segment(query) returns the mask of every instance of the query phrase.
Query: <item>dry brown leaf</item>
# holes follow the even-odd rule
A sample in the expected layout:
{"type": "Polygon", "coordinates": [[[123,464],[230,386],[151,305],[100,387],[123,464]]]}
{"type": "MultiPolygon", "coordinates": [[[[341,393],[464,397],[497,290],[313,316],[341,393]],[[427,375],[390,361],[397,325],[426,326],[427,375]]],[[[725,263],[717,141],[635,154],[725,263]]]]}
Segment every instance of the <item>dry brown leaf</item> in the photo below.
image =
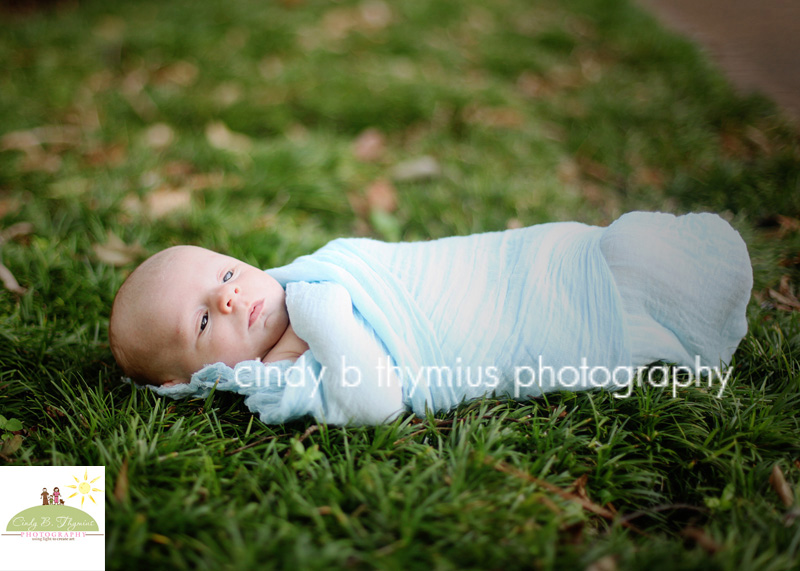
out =
{"type": "Polygon", "coordinates": [[[173,178],[183,178],[188,176],[195,172],[195,167],[191,162],[182,160],[176,160],[165,164],[161,170],[166,177],[173,178]]]}
{"type": "MultiPolygon", "coordinates": [[[[497,471],[509,474],[520,479],[533,483],[546,490],[556,494],[566,500],[574,502],[580,505],[586,510],[596,514],[609,520],[613,520],[614,516],[609,510],[577,495],[566,491],[551,483],[531,475],[502,461],[496,460],[488,455],[483,461],[488,465],[492,465],[497,471]]],[[[626,527],[638,531],[638,528],[628,523],[622,522],[626,527]]]]}
{"type": "Polygon", "coordinates": [[[185,61],[178,61],[159,70],[156,74],[156,81],[160,83],[170,83],[182,87],[187,87],[193,84],[196,80],[199,74],[199,69],[195,64],[185,61]]]}
{"type": "Polygon", "coordinates": [[[794,505],[794,498],[792,490],[785,478],[778,464],[774,464],[769,481],[773,488],[779,496],[785,507],[789,508],[794,505]]]}
{"type": "Polygon", "coordinates": [[[117,477],[114,489],[114,496],[117,501],[124,502],[128,497],[129,484],[128,475],[128,458],[125,457],[117,477]]]}
{"type": "Polygon", "coordinates": [[[225,82],[215,87],[212,97],[220,106],[224,108],[232,105],[239,101],[242,97],[242,89],[238,84],[231,82],[225,82]]]}
{"type": "Polygon", "coordinates": [[[35,148],[28,151],[25,156],[20,165],[20,169],[25,172],[39,171],[54,174],[60,170],[62,163],[61,157],[55,154],[46,152],[38,148],[35,148]]]}
{"type": "Polygon", "coordinates": [[[782,237],[786,236],[787,234],[794,233],[800,231],[800,220],[790,217],[782,215],[777,215],[776,218],[779,227],[778,232],[779,236],[782,237]]]}
{"type": "Polygon", "coordinates": [[[530,98],[538,98],[547,95],[548,91],[547,86],[542,77],[530,72],[526,71],[521,73],[516,82],[517,90],[524,96],[530,98]]]}
{"type": "Polygon", "coordinates": [[[617,567],[616,557],[612,555],[608,555],[598,559],[587,566],[585,571],[616,571],[617,567]]]}
{"type": "Polygon", "coordinates": [[[399,163],[392,169],[391,174],[392,178],[399,181],[417,181],[435,178],[441,176],[441,168],[437,160],[430,156],[423,156],[399,163]]]}
{"type": "Polygon", "coordinates": [[[207,124],[205,133],[207,140],[212,147],[222,150],[239,153],[248,151],[252,145],[250,138],[245,135],[231,131],[223,122],[219,121],[207,124]]]}
{"type": "Polygon", "coordinates": [[[123,80],[120,87],[120,92],[125,98],[137,114],[144,120],[149,122],[157,116],[158,110],[156,105],[144,89],[150,79],[148,71],[143,68],[136,68],[127,74],[123,80]]]}
{"type": "Polygon", "coordinates": [[[149,147],[155,149],[162,149],[168,147],[174,140],[174,130],[168,125],[164,123],[157,123],[148,127],[145,131],[143,136],[145,144],[149,147]]]}
{"type": "Polygon", "coordinates": [[[369,206],[365,197],[360,194],[353,192],[347,193],[347,198],[352,210],[356,215],[360,217],[364,217],[368,215],[369,211],[369,206]]]}
{"type": "Polygon", "coordinates": [[[372,183],[366,190],[366,200],[370,211],[394,212],[397,208],[397,196],[396,189],[389,180],[381,179],[372,183]]]}
{"type": "Polygon", "coordinates": [[[0,232],[0,244],[32,233],[34,229],[33,223],[25,222],[20,222],[14,224],[0,232]]]}
{"type": "Polygon", "coordinates": [[[94,244],[92,247],[95,254],[101,262],[117,267],[128,265],[134,262],[144,254],[144,251],[140,245],[136,244],[129,245],[124,243],[120,238],[109,231],[105,244],[94,244]]]}
{"type": "Polygon", "coordinates": [[[633,183],[638,186],[649,186],[659,188],[663,187],[665,178],[662,172],[658,169],[654,167],[641,166],[636,168],[632,176],[633,183]]]}
{"type": "Polygon", "coordinates": [[[18,198],[14,197],[10,197],[0,196],[0,218],[3,218],[6,214],[17,212],[21,206],[21,202],[18,198]]]}
{"type": "Polygon", "coordinates": [[[213,173],[202,173],[191,176],[186,180],[186,185],[189,190],[196,191],[211,188],[219,187],[225,184],[229,187],[236,187],[241,185],[244,181],[240,177],[233,175],[226,175],[220,172],[213,173]]]}
{"type": "Polygon", "coordinates": [[[706,533],[706,531],[702,529],[694,527],[687,527],[681,531],[681,535],[695,542],[699,546],[707,552],[711,554],[715,553],[722,549],[722,546],[706,533]]]}
{"type": "Polygon", "coordinates": [[[794,294],[791,285],[790,279],[788,275],[783,275],[780,280],[779,285],[779,292],[785,296],[789,297],[796,301],[798,301],[794,294]]]}
{"type": "Polygon", "coordinates": [[[320,26],[322,34],[329,40],[341,40],[354,31],[368,32],[373,31],[379,31],[387,27],[392,21],[392,12],[390,6],[381,0],[366,0],[356,7],[339,7],[328,10],[323,16],[320,26]]]}
{"type": "Polygon", "coordinates": [[[23,437],[19,434],[15,434],[6,440],[2,441],[2,446],[0,449],[0,454],[5,456],[9,456],[14,453],[20,448],[23,441],[23,437]]]}
{"type": "Polygon", "coordinates": [[[578,163],[582,171],[582,172],[602,182],[610,183],[614,180],[612,174],[606,166],[585,157],[578,157],[578,163]]]}
{"type": "Polygon", "coordinates": [[[0,263],[0,279],[7,290],[20,295],[24,294],[28,290],[20,285],[19,284],[12,273],[4,264],[0,263]]]}
{"type": "Polygon", "coordinates": [[[33,147],[37,147],[43,145],[52,145],[62,147],[70,147],[77,146],[81,141],[81,131],[78,127],[66,125],[45,125],[28,130],[16,131],[5,134],[0,140],[0,150],[18,150],[27,151],[33,147]]]}
{"type": "Polygon", "coordinates": [[[190,209],[191,203],[191,191],[183,188],[179,189],[164,187],[148,194],[145,199],[145,207],[150,217],[157,219],[177,211],[190,209]]]}
{"type": "Polygon", "coordinates": [[[526,119],[523,113],[516,109],[508,107],[472,107],[465,110],[464,114],[464,118],[466,122],[492,127],[503,128],[520,128],[524,126],[526,119]]]}
{"type": "Polygon", "coordinates": [[[0,140],[0,150],[16,150],[24,152],[25,156],[20,166],[23,171],[42,171],[55,174],[60,168],[63,161],[57,153],[66,148],[77,146],[81,140],[81,132],[78,127],[62,125],[47,125],[32,129],[7,133],[0,140]]]}
{"type": "Polygon", "coordinates": [[[788,311],[795,310],[800,310],[800,301],[791,292],[783,293],[770,289],[767,290],[768,296],[777,302],[777,307],[788,311]]]}
{"type": "Polygon", "coordinates": [[[365,26],[374,30],[379,30],[388,26],[392,21],[392,12],[390,6],[385,2],[381,0],[366,0],[360,4],[359,9],[361,19],[365,26]]]}
{"type": "Polygon", "coordinates": [[[586,485],[588,481],[588,474],[583,474],[573,482],[572,487],[575,494],[580,497],[586,500],[590,500],[590,499],[586,490],[586,485]]]}
{"type": "Polygon", "coordinates": [[[380,160],[383,156],[385,152],[385,138],[381,131],[375,128],[368,128],[359,135],[354,142],[353,147],[354,156],[359,160],[365,162],[374,162],[380,160]]]}
{"type": "Polygon", "coordinates": [[[89,165],[94,166],[119,166],[125,161],[127,154],[127,148],[122,144],[112,144],[110,145],[97,147],[85,153],[84,157],[89,165]]]}
{"type": "Polygon", "coordinates": [[[557,167],[557,175],[562,185],[575,185],[579,183],[581,179],[581,172],[577,163],[572,158],[566,157],[560,161],[557,167]]]}

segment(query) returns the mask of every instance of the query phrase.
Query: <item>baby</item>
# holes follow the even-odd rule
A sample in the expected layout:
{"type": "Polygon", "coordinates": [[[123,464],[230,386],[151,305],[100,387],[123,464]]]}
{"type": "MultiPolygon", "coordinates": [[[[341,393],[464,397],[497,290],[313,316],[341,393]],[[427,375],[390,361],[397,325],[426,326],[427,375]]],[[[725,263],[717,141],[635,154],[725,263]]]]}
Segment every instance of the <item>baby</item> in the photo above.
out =
{"type": "Polygon", "coordinates": [[[176,246],[155,254],[139,266],[123,284],[116,296],[110,320],[110,345],[115,358],[126,374],[136,382],[157,385],[170,385],[189,382],[191,376],[206,364],[220,362],[232,367],[242,361],[258,359],[265,363],[299,358],[309,347],[295,334],[289,322],[283,287],[267,273],[236,259],[194,246],[176,246]]]}
{"type": "Polygon", "coordinates": [[[745,311],[752,285],[750,261],[742,238],[723,220],[714,214],[673,214],[630,212],[605,229],[569,222],[425,242],[390,244],[367,239],[340,239],[288,265],[265,272],[233,258],[192,246],[176,246],[152,256],[134,271],[119,290],[111,313],[109,337],[113,354],[127,376],[161,394],[177,397],[207,395],[213,388],[245,394],[247,405],[269,424],[309,415],[333,424],[376,424],[390,420],[405,411],[449,410],[464,401],[489,394],[526,399],[553,390],[578,390],[596,387],[618,388],[633,383],[634,370],[656,361],[674,363],[693,373],[727,364],[747,329],[745,311]]]}

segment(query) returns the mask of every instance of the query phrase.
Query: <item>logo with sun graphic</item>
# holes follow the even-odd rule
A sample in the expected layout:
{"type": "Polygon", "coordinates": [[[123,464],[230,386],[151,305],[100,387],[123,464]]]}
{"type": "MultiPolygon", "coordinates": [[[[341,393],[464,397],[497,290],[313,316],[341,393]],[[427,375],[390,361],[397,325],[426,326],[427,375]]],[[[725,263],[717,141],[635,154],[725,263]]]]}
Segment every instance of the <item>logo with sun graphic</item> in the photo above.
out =
{"type": "Polygon", "coordinates": [[[105,492],[108,488],[105,479],[105,466],[82,466],[0,466],[0,569],[36,570],[75,569],[98,571],[105,570],[105,492]]]}
{"type": "Polygon", "coordinates": [[[80,494],[81,502],[81,507],[82,507],[87,496],[95,505],[97,503],[91,495],[91,492],[101,492],[101,489],[91,487],[92,484],[103,476],[99,476],[88,482],[88,469],[85,470],[84,478],[82,482],[75,475],[73,478],[77,485],[70,485],[66,487],[78,490],[66,499],[70,499],[80,494]]]}
{"type": "Polygon", "coordinates": [[[41,488],[41,493],[36,487],[32,487],[31,495],[37,498],[36,505],[23,510],[12,517],[5,529],[11,531],[34,533],[51,532],[65,532],[82,533],[100,530],[93,516],[79,508],[66,504],[76,502],[80,497],[80,505],[83,509],[87,496],[95,506],[99,503],[91,494],[104,491],[92,485],[102,478],[103,474],[90,478],[89,468],[85,468],[82,481],[79,476],[71,475],[75,483],[63,487],[76,490],[71,495],[67,495],[69,491],[62,492],[58,486],[50,488],[46,486],[41,488]]]}

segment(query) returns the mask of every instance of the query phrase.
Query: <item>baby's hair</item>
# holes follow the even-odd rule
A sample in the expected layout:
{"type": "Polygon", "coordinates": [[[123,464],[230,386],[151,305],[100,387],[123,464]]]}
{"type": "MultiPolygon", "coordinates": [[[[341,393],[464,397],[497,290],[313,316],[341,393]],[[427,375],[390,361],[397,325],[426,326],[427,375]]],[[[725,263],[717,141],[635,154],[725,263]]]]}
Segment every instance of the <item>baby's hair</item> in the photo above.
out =
{"type": "Polygon", "coordinates": [[[113,356],[125,375],[135,382],[141,384],[159,384],[164,381],[158,378],[155,372],[158,360],[156,356],[149,354],[139,346],[138,339],[124,331],[123,321],[138,318],[145,321],[148,317],[143,311],[140,292],[151,286],[157,286],[159,277],[172,261],[178,247],[173,247],[154,254],[137,267],[125,280],[115,296],[109,320],[109,343],[113,356]]]}

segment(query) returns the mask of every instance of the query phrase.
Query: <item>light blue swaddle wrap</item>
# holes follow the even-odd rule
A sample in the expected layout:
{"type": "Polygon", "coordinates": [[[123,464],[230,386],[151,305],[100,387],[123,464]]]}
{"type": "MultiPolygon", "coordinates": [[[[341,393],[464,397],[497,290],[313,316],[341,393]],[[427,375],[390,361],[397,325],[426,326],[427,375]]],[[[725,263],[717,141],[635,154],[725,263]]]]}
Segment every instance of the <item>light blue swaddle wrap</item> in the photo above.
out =
{"type": "Polygon", "coordinates": [[[279,423],[306,415],[331,423],[376,424],[390,419],[406,409],[423,416],[427,409],[446,412],[465,400],[492,394],[514,398],[530,398],[552,390],[577,390],[603,386],[613,388],[630,382],[629,369],[661,359],[695,369],[701,365],[716,366],[728,362],[746,330],[745,309],[753,282],[746,247],[736,231],[714,214],[696,214],[676,217],[666,213],[628,213],[605,229],[572,222],[544,224],[521,229],[413,243],[386,243],[368,239],[337,239],[312,254],[267,272],[286,288],[286,302],[292,328],[311,348],[296,363],[248,361],[231,368],[217,362],[194,374],[189,384],[155,388],[156,392],[176,398],[207,395],[213,387],[246,395],[246,405],[268,423],[279,423]]]}

